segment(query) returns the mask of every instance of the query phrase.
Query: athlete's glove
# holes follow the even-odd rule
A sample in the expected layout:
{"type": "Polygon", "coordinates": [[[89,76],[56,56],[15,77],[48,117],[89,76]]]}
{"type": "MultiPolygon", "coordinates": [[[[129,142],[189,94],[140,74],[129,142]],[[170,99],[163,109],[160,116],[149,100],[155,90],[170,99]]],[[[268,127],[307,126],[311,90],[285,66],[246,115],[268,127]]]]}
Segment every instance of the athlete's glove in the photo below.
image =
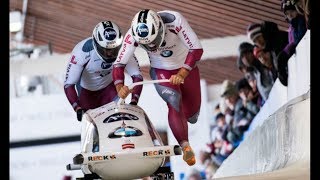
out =
{"type": "Polygon", "coordinates": [[[124,99],[128,96],[131,91],[129,90],[128,86],[126,86],[122,84],[117,84],[116,87],[117,93],[118,91],[118,96],[123,99],[124,99]]]}
{"type": "Polygon", "coordinates": [[[78,121],[80,122],[82,119],[83,113],[84,115],[84,110],[80,108],[76,110],[77,118],[78,121]]]}
{"type": "Polygon", "coordinates": [[[183,68],[181,68],[177,74],[171,76],[170,79],[169,78],[171,84],[176,85],[181,85],[179,84],[184,83],[184,79],[188,76],[189,72],[187,69],[183,68]]]}

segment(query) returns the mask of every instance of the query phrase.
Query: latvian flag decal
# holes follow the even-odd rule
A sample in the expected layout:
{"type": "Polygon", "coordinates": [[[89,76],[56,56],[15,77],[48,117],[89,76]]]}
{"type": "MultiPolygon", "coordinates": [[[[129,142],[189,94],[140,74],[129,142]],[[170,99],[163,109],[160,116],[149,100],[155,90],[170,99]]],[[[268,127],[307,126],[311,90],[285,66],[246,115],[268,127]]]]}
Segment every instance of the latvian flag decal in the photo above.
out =
{"type": "Polygon", "coordinates": [[[135,145],[133,144],[123,144],[122,147],[122,149],[126,149],[129,148],[134,149],[135,147],[135,145]]]}

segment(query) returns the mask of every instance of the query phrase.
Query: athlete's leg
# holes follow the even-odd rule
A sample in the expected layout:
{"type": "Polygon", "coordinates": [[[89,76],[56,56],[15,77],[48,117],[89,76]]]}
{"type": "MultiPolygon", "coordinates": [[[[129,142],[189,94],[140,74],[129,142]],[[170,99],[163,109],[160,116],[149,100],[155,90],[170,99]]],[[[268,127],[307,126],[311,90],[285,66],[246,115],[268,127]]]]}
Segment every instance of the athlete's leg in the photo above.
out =
{"type": "MultiPolygon", "coordinates": [[[[173,134],[178,142],[182,148],[183,152],[183,159],[190,167],[196,163],[195,155],[189,143],[188,136],[188,126],[184,111],[183,112],[182,101],[181,91],[180,89],[181,85],[172,85],[169,83],[162,83],[158,84],[154,84],[158,93],[161,97],[167,104],[169,112],[168,115],[169,125],[171,129],[173,134]]],[[[159,69],[151,68],[150,73],[152,79],[170,79],[171,75],[176,74],[179,70],[163,70],[159,69]]]]}
{"type": "MultiPolygon", "coordinates": [[[[182,110],[182,102],[181,97],[180,86],[174,85],[169,84],[171,83],[158,83],[160,84],[155,84],[155,87],[158,93],[163,100],[167,103],[168,111],[168,117],[169,125],[171,129],[173,134],[180,145],[185,141],[188,141],[188,128],[187,121],[184,114],[182,110]]],[[[150,71],[151,78],[155,80],[158,79],[168,79],[170,78],[172,74],[176,74],[177,70],[170,71],[153,68],[151,68],[150,71]]]]}
{"type": "Polygon", "coordinates": [[[109,103],[113,101],[117,101],[119,98],[117,94],[117,92],[114,84],[112,83],[110,83],[110,84],[101,90],[100,99],[99,107],[100,106],[101,106],[109,103]]]}
{"type": "Polygon", "coordinates": [[[200,78],[199,71],[198,67],[195,67],[195,68],[191,70],[189,74],[186,78],[184,82],[185,83],[181,85],[182,99],[183,110],[186,117],[188,121],[189,122],[193,124],[197,122],[200,109],[201,101],[201,97],[200,78]]]}
{"type": "Polygon", "coordinates": [[[97,107],[99,107],[99,101],[100,103],[99,94],[100,94],[99,91],[91,91],[84,88],[82,88],[81,91],[79,99],[80,101],[80,105],[84,110],[93,109],[97,107]]]}

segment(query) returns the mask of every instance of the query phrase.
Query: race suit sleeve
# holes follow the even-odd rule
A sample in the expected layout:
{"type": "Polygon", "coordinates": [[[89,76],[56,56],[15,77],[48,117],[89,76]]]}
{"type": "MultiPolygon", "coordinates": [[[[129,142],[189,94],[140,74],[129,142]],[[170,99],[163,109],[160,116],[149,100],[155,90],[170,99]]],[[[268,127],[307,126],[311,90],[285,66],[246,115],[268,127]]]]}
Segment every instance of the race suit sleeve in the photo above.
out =
{"type": "Polygon", "coordinates": [[[125,67],[134,54],[134,52],[137,46],[137,44],[133,38],[132,34],[131,33],[131,29],[129,29],[125,36],[123,43],[120,49],[117,57],[115,62],[114,62],[112,74],[113,80],[115,85],[119,84],[120,83],[124,84],[124,71],[125,67]]]}
{"type": "Polygon", "coordinates": [[[203,53],[203,49],[201,44],[197,36],[190,26],[185,18],[179,13],[178,12],[177,19],[176,30],[178,33],[178,35],[184,44],[189,50],[185,61],[183,67],[188,70],[190,70],[195,66],[196,62],[200,60],[203,53]]]}
{"type": "Polygon", "coordinates": [[[79,81],[83,70],[85,65],[85,61],[84,63],[81,56],[76,54],[77,53],[72,53],[70,60],[67,66],[66,75],[64,85],[64,91],[66,96],[68,100],[72,106],[75,111],[76,109],[76,108],[80,107],[79,103],[79,99],[77,93],[75,89],[75,84],[79,81]]]}
{"type": "MultiPolygon", "coordinates": [[[[131,59],[129,61],[125,69],[131,77],[133,83],[141,81],[143,81],[143,76],[142,76],[140,68],[138,62],[137,58],[133,55],[131,59]]],[[[143,86],[141,85],[137,86],[135,86],[133,90],[131,98],[131,102],[135,102],[138,103],[142,89],[143,86]]]]}

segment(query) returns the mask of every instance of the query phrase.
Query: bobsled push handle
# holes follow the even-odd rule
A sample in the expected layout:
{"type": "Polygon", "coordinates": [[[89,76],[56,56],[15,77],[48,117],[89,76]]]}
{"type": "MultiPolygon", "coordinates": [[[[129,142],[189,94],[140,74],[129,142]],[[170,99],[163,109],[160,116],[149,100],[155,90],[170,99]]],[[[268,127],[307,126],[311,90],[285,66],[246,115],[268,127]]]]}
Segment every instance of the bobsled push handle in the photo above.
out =
{"type": "MultiPolygon", "coordinates": [[[[139,85],[148,84],[152,84],[166,82],[170,82],[170,80],[168,79],[162,79],[158,80],[154,80],[146,81],[142,81],[134,83],[132,83],[132,84],[128,86],[129,90],[132,90],[135,86],[139,85]]],[[[124,99],[120,98],[118,102],[118,104],[119,106],[122,102],[123,104],[124,99]]]]}
{"type": "Polygon", "coordinates": [[[142,81],[134,83],[132,83],[132,84],[128,86],[129,90],[133,89],[135,86],[139,85],[148,84],[152,84],[166,82],[170,82],[170,80],[168,79],[162,79],[158,80],[154,80],[146,81],[142,81]]]}

